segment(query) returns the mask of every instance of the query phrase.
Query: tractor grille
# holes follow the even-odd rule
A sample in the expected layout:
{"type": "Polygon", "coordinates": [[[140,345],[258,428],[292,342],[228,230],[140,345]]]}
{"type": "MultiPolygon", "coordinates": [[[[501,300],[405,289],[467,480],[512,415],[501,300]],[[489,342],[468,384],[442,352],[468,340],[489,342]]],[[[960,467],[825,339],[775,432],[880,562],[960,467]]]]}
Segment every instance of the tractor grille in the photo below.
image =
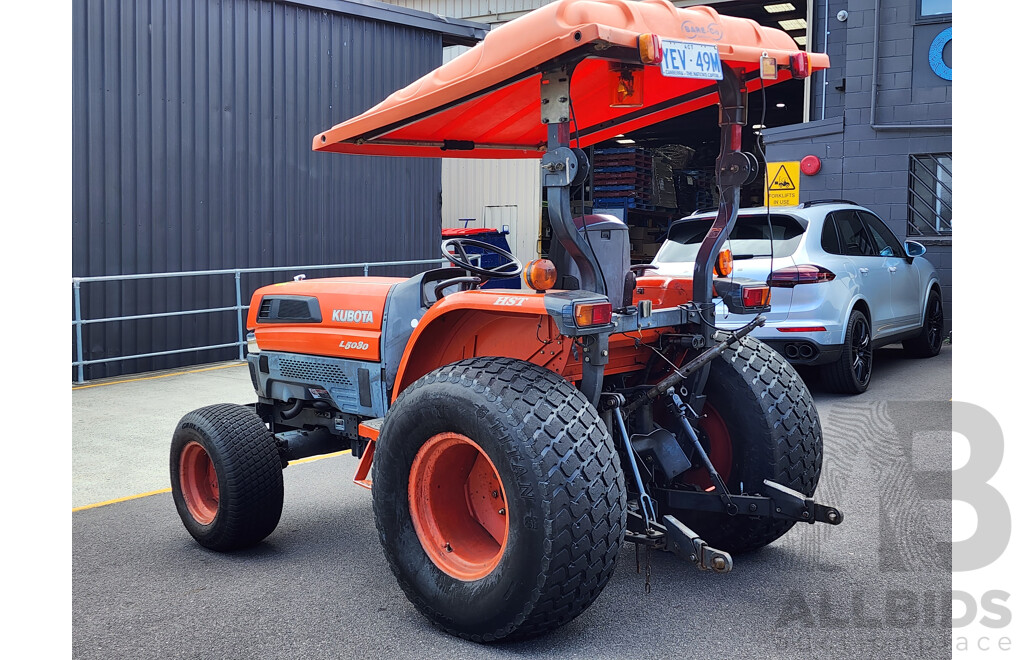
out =
{"type": "Polygon", "coordinates": [[[322,394],[312,394],[311,389],[326,389],[338,409],[349,414],[382,416],[387,409],[381,382],[382,374],[379,363],[308,355],[268,352],[260,355],[260,361],[267,358],[267,370],[260,369],[258,376],[266,391],[266,396],[283,401],[299,398],[308,399],[312,396],[322,399],[322,394]]]}
{"type": "Polygon", "coordinates": [[[268,298],[264,298],[261,303],[258,313],[258,320],[263,321],[267,320],[270,316],[271,310],[272,299],[268,298]]]}
{"type": "Polygon", "coordinates": [[[281,376],[285,378],[290,378],[302,381],[324,384],[334,384],[346,387],[353,387],[352,381],[338,365],[328,364],[282,358],[279,365],[281,376]]]}

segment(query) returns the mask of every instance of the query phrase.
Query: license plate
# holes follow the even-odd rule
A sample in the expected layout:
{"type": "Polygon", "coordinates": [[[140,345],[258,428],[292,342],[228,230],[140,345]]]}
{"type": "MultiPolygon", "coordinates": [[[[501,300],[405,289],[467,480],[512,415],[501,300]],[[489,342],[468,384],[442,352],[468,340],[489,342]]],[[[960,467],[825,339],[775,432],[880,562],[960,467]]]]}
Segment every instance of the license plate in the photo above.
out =
{"type": "Polygon", "coordinates": [[[708,44],[661,39],[662,51],[661,69],[662,75],[670,77],[683,77],[722,80],[722,68],[717,46],[708,44]]]}

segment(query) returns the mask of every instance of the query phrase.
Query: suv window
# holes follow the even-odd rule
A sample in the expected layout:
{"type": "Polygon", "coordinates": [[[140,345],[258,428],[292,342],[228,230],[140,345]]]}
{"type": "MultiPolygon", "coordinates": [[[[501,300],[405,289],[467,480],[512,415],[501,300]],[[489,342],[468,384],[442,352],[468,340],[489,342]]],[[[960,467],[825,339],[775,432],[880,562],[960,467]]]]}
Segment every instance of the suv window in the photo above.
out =
{"type": "Polygon", "coordinates": [[[840,210],[830,214],[836,224],[843,253],[850,256],[877,256],[874,242],[871,236],[860,220],[856,211],[852,210],[840,210]]]}
{"type": "Polygon", "coordinates": [[[831,254],[842,255],[843,251],[840,243],[835,221],[834,217],[831,213],[826,219],[822,227],[821,244],[823,250],[831,254]]]}
{"type": "MultiPolygon", "coordinates": [[[[788,257],[795,252],[805,232],[805,223],[792,216],[772,213],[770,218],[765,214],[740,216],[726,246],[732,250],[734,259],[748,259],[758,257],[788,257]]],[[[671,227],[667,241],[658,256],[658,262],[695,262],[701,243],[713,223],[714,217],[697,220],[678,222],[671,227]]]]}
{"type": "Polygon", "coordinates": [[[873,214],[862,211],[858,211],[859,216],[870,231],[873,236],[878,248],[878,252],[880,256],[905,257],[903,248],[891,230],[886,226],[882,220],[873,214]]]}

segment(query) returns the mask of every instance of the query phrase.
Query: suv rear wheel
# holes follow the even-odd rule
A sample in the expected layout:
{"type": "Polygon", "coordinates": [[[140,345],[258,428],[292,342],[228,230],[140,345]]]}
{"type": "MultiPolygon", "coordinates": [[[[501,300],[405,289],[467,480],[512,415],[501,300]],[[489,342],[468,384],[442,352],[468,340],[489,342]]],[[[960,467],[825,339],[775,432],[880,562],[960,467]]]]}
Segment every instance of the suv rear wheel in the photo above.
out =
{"type": "Polygon", "coordinates": [[[822,383],[830,391],[839,393],[860,394],[868,388],[872,372],[873,354],[870,323],[864,313],[856,309],[851,312],[846,329],[845,339],[839,359],[835,362],[823,366],[821,370],[822,383]]]}

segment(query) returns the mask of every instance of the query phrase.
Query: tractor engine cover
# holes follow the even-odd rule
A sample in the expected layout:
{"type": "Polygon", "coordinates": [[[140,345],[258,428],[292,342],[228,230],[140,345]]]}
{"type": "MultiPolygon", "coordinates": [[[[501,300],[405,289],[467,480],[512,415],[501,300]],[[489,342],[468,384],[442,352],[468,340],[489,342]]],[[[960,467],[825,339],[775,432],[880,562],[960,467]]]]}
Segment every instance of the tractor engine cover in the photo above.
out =
{"type": "Polygon", "coordinates": [[[379,362],[381,358],[381,339],[386,301],[391,288],[404,280],[400,278],[370,277],[348,277],[293,281],[260,288],[254,294],[249,313],[249,328],[255,328],[260,351],[278,351],[379,362]]]}
{"type": "MultiPolygon", "coordinates": [[[[259,352],[249,355],[250,373],[259,396],[285,404],[302,401],[323,411],[326,418],[331,408],[345,413],[362,416],[382,416],[387,409],[386,357],[387,310],[392,291],[407,280],[400,278],[368,277],[350,277],[292,281],[260,288],[254,293],[248,319],[248,327],[254,330],[259,352]]],[[[392,356],[392,371],[397,370],[399,354],[392,356]]],[[[408,331],[391,333],[408,337],[408,331]]]]}

